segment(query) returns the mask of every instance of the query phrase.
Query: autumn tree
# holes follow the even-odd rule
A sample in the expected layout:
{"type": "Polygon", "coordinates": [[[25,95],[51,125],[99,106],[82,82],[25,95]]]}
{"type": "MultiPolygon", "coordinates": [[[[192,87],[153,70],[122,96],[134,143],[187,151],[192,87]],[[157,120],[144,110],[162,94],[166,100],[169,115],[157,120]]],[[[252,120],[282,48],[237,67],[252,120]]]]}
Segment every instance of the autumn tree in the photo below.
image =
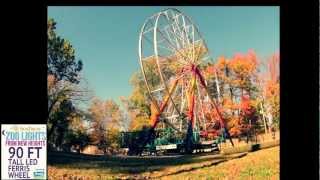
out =
{"type": "Polygon", "coordinates": [[[107,148],[111,148],[113,150],[119,148],[119,142],[118,140],[119,136],[119,132],[123,130],[123,114],[120,108],[113,100],[109,100],[103,101],[95,97],[92,101],[88,111],[91,117],[91,129],[89,133],[90,135],[90,140],[91,144],[99,146],[97,147],[105,152],[103,153],[107,153],[107,148]]]}
{"type": "Polygon", "coordinates": [[[255,83],[257,78],[257,73],[258,61],[255,52],[251,50],[246,54],[245,55],[241,54],[236,54],[230,61],[228,65],[231,73],[230,83],[239,90],[240,90],[240,97],[244,96],[244,92],[248,93],[250,97],[254,97],[253,96],[252,92],[257,90],[256,87],[255,83]]]}
{"type": "MultiPolygon", "coordinates": [[[[221,111],[226,121],[227,127],[229,128],[231,136],[239,136],[242,134],[247,134],[251,128],[249,127],[254,127],[257,123],[257,114],[256,101],[258,93],[257,82],[257,76],[259,69],[259,61],[254,51],[250,50],[247,54],[242,54],[238,53],[229,59],[223,56],[219,57],[215,64],[210,64],[206,68],[205,73],[208,81],[212,84],[209,88],[211,92],[215,92],[215,96],[217,99],[217,82],[219,88],[221,101],[219,102],[221,111]],[[214,80],[218,78],[218,82],[214,80]]],[[[217,118],[213,110],[213,117],[217,118]]]]}
{"type": "Polygon", "coordinates": [[[279,128],[280,122],[280,82],[279,65],[280,59],[278,54],[274,54],[268,61],[268,65],[267,74],[265,78],[264,88],[264,92],[266,111],[266,115],[268,119],[270,125],[272,125],[278,128],[279,128]]]}

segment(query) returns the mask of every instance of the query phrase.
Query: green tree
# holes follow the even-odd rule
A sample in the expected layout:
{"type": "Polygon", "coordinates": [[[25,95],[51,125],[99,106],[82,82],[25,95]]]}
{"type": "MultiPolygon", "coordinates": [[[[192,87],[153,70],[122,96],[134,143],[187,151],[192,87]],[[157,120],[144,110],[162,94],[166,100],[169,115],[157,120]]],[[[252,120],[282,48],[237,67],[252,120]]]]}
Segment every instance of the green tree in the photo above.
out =
{"type": "MultiPolygon", "coordinates": [[[[138,109],[139,111],[139,116],[150,116],[151,112],[150,107],[150,103],[148,98],[146,97],[148,96],[146,87],[144,83],[144,80],[140,71],[138,71],[133,74],[130,80],[130,84],[132,85],[133,89],[133,90],[130,96],[129,97],[129,109],[138,109]]],[[[151,75],[154,76],[154,75],[155,74],[151,75]]]]}
{"type": "Polygon", "coordinates": [[[83,66],[82,61],[76,59],[75,54],[75,50],[69,41],[56,34],[56,22],[50,18],[47,23],[47,64],[48,68],[47,72],[48,80],[47,87],[48,85],[48,139],[49,147],[53,147],[57,149],[61,148],[66,132],[69,128],[70,119],[72,119],[76,113],[75,101],[80,100],[85,100],[85,92],[87,91],[80,86],[80,79],[81,81],[80,73],[83,66]]]}
{"type": "Polygon", "coordinates": [[[75,50],[72,46],[69,41],[57,35],[55,31],[56,29],[56,22],[52,19],[48,19],[47,30],[48,43],[47,52],[48,75],[52,75],[55,77],[56,81],[65,80],[72,83],[79,83],[78,74],[82,69],[82,61],[76,60],[75,55],[75,50]]]}
{"type": "MultiPolygon", "coordinates": [[[[140,130],[145,126],[149,126],[150,122],[149,118],[151,114],[150,104],[150,100],[148,98],[147,90],[145,84],[142,74],[139,70],[132,75],[132,76],[130,80],[130,84],[132,85],[133,89],[131,94],[128,99],[128,110],[132,112],[136,112],[134,116],[135,117],[131,117],[131,121],[129,126],[129,130],[131,131],[136,130],[140,130]]],[[[155,73],[156,72],[151,72],[151,67],[150,69],[146,69],[146,73],[148,73],[149,77],[155,80],[151,81],[151,82],[153,86],[156,86],[157,83],[158,85],[160,80],[159,80],[155,73]]]]}
{"type": "Polygon", "coordinates": [[[68,125],[68,129],[65,132],[63,145],[67,151],[72,149],[75,150],[79,153],[83,150],[85,146],[89,144],[89,137],[87,132],[88,128],[85,124],[88,119],[86,118],[88,117],[87,113],[83,111],[77,110],[77,111],[71,119],[68,125]]]}

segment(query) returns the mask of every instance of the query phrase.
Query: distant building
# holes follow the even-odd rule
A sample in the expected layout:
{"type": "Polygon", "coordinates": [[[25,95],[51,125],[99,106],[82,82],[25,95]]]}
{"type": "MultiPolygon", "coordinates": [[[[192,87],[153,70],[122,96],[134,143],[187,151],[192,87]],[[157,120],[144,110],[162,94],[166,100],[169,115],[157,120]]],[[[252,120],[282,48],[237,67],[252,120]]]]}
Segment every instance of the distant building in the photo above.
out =
{"type": "Polygon", "coordinates": [[[98,155],[102,155],[104,154],[102,150],[98,149],[98,147],[94,145],[89,145],[85,147],[81,152],[81,153],[85,154],[98,155]]]}

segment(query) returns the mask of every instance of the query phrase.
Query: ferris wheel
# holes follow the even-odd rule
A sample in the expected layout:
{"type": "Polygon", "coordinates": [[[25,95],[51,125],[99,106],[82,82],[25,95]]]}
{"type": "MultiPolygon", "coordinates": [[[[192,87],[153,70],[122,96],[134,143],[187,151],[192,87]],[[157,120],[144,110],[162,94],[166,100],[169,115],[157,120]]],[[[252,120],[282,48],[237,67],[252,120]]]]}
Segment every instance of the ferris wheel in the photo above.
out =
{"type": "MultiPolygon", "coordinates": [[[[178,10],[173,8],[169,8],[153,15],[146,20],[142,27],[139,38],[139,60],[141,69],[148,94],[151,101],[151,122],[152,128],[163,128],[170,127],[181,133],[187,133],[191,128],[192,132],[197,132],[202,136],[208,135],[210,125],[219,122],[220,126],[224,127],[224,121],[218,107],[219,102],[218,98],[213,98],[212,92],[209,92],[208,83],[204,75],[203,69],[207,63],[211,61],[210,54],[207,46],[197,27],[190,18],[178,10]],[[215,110],[219,117],[215,119],[209,115],[215,110]]],[[[219,85],[216,78],[216,92],[219,92],[219,85]]]]}

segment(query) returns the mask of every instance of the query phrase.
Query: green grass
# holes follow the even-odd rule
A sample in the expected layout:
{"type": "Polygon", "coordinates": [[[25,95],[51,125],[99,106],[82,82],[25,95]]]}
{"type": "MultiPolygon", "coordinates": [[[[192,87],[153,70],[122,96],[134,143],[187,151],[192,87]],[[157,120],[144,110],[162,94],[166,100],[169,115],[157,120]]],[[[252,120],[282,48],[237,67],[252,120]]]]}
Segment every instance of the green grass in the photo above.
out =
{"type": "Polygon", "coordinates": [[[221,153],[225,155],[237,153],[248,152],[252,152],[257,150],[264,149],[277,146],[281,143],[280,142],[279,140],[274,140],[276,141],[262,142],[264,143],[252,144],[247,144],[235,147],[230,147],[222,149],[221,153]]]}
{"type": "Polygon", "coordinates": [[[49,155],[48,161],[49,165],[48,172],[49,179],[68,179],[72,176],[72,179],[129,179],[140,179],[148,177],[167,179],[225,179],[225,177],[228,179],[278,179],[279,173],[279,146],[261,150],[255,152],[229,155],[225,154],[201,156],[191,155],[187,156],[143,158],[139,157],[114,157],[82,155],[66,154],[68,153],[49,155]]]}
{"type": "Polygon", "coordinates": [[[173,176],[169,176],[162,179],[215,179],[219,180],[221,179],[244,180],[251,179],[258,180],[279,179],[280,170],[279,169],[279,146],[273,148],[265,149],[250,153],[246,156],[242,158],[232,160],[219,164],[215,166],[207,167],[194,171],[187,172],[178,174],[173,176]]]}

